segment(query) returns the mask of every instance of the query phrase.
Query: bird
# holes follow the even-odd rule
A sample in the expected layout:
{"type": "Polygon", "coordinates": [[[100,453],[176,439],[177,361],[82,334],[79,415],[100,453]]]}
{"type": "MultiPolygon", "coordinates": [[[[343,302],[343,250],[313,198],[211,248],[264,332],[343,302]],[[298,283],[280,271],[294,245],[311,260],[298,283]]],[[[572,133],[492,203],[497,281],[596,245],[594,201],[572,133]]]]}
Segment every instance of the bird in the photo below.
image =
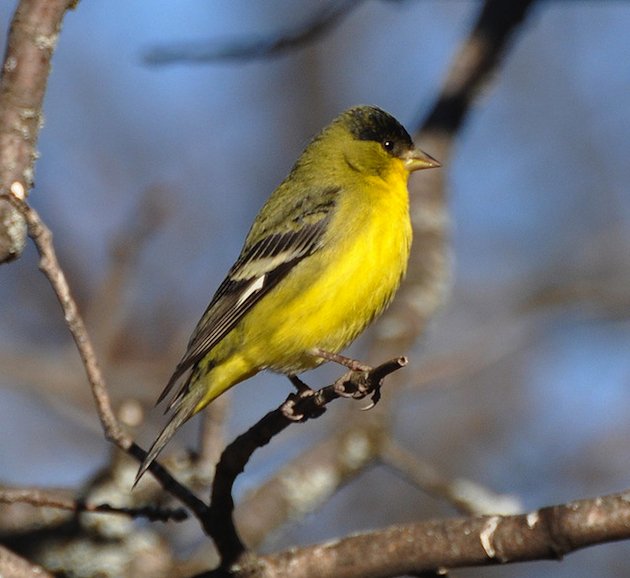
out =
{"type": "Polygon", "coordinates": [[[390,114],[375,106],[359,105],[342,112],[308,144],[286,178],[275,189],[256,216],[237,259],[218,288],[192,334],[185,353],[155,404],[162,402],[179,384],[166,409],[172,416],[150,448],[137,473],[136,484],[182,424],[231,387],[265,370],[287,375],[297,385],[297,375],[335,357],[357,337],[389,305],[406,272],[412,237],[409,209],[408,178],[411,172],[441,166],[438,161],[415,146],[407,130],[390,114]]]}

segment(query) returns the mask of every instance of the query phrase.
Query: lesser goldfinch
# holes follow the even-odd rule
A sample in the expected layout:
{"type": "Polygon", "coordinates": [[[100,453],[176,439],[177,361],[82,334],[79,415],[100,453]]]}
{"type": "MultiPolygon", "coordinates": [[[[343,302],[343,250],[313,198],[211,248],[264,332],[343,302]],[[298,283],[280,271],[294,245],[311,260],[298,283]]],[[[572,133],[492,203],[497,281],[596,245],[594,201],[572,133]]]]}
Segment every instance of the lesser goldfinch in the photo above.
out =
{"type": "Polygon", "coordinates": [[[276,188],[257,215],[238,258],[216,292],[190,338],[187,350],[158,400],[159,404],[184,377],[167,410],[173,415],[151,447],[137,474],[136,482],[183,423],[232,386],[265,369],[292,376],[322,364],[321,351],[337,353],[351,343],[390,302],[405,273],[412,239],[407,184],[411,171],[441,166],[435,159],[415,147],[409,134],[395,118],[375,106],[358,106],[341,113],[310,142],[284,181],[276,188]]]}

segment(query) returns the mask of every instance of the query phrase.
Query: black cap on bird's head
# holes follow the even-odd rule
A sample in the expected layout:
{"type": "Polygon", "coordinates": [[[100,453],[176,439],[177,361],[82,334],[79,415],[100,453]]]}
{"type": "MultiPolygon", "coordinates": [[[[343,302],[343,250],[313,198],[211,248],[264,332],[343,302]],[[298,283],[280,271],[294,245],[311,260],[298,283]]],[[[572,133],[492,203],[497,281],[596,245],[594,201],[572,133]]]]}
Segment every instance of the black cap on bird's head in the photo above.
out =
{"type": "Polygon", "coordinates": [[[346,113],[348,116],[350,130],[356,139],[380,142],[391,141],[393,146],[392,153],[401,153],[405,150],[413,148],[413,142],[411,137],[404,127],[391,115],[379,108],[372,106],[359,106],[349,109],[346,113]]]}
{"type": "Polygon", "coordinates": [[[364,141],[373,141],[379,143],[388,155],[402,159],[408,171],[439,167],[440,163],[428,154],[415,147],[412,139],[407,131],[393,116],[376,106],[362,105],[347,110],[341,116],[354,138],[364,141]]]}

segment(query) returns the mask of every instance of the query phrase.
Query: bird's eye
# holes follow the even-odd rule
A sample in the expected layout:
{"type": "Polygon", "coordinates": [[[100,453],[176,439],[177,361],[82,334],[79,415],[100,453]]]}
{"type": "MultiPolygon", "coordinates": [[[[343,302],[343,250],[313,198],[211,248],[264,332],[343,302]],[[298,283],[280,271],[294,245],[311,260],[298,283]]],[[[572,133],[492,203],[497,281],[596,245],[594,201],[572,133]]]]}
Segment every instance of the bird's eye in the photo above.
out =
{"type": "Polygon", "coordinates": [[[389,140],[384,140],[382,143],[382,145],[385,151],[389,152],[393,151],[394,147],[394,145],[393,141],[389,140]]]}

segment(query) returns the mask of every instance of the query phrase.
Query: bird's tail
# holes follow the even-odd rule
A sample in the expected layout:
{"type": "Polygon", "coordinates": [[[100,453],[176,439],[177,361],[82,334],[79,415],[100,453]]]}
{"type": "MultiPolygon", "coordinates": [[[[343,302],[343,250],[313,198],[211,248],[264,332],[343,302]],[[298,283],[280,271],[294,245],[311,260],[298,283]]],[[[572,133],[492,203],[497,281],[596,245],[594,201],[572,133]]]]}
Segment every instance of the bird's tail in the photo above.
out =
{"type": "Polygon", "coordinates": [[[196,409],[204,394],[204,389],[200,387],[192,387],[187,393],[176,402],[173,408],[174,414],[168,423],[160,433],[150,448],[137,473],[133,486],[135,486],[175,433],[180,426],[196,413],[196,409]]]}

